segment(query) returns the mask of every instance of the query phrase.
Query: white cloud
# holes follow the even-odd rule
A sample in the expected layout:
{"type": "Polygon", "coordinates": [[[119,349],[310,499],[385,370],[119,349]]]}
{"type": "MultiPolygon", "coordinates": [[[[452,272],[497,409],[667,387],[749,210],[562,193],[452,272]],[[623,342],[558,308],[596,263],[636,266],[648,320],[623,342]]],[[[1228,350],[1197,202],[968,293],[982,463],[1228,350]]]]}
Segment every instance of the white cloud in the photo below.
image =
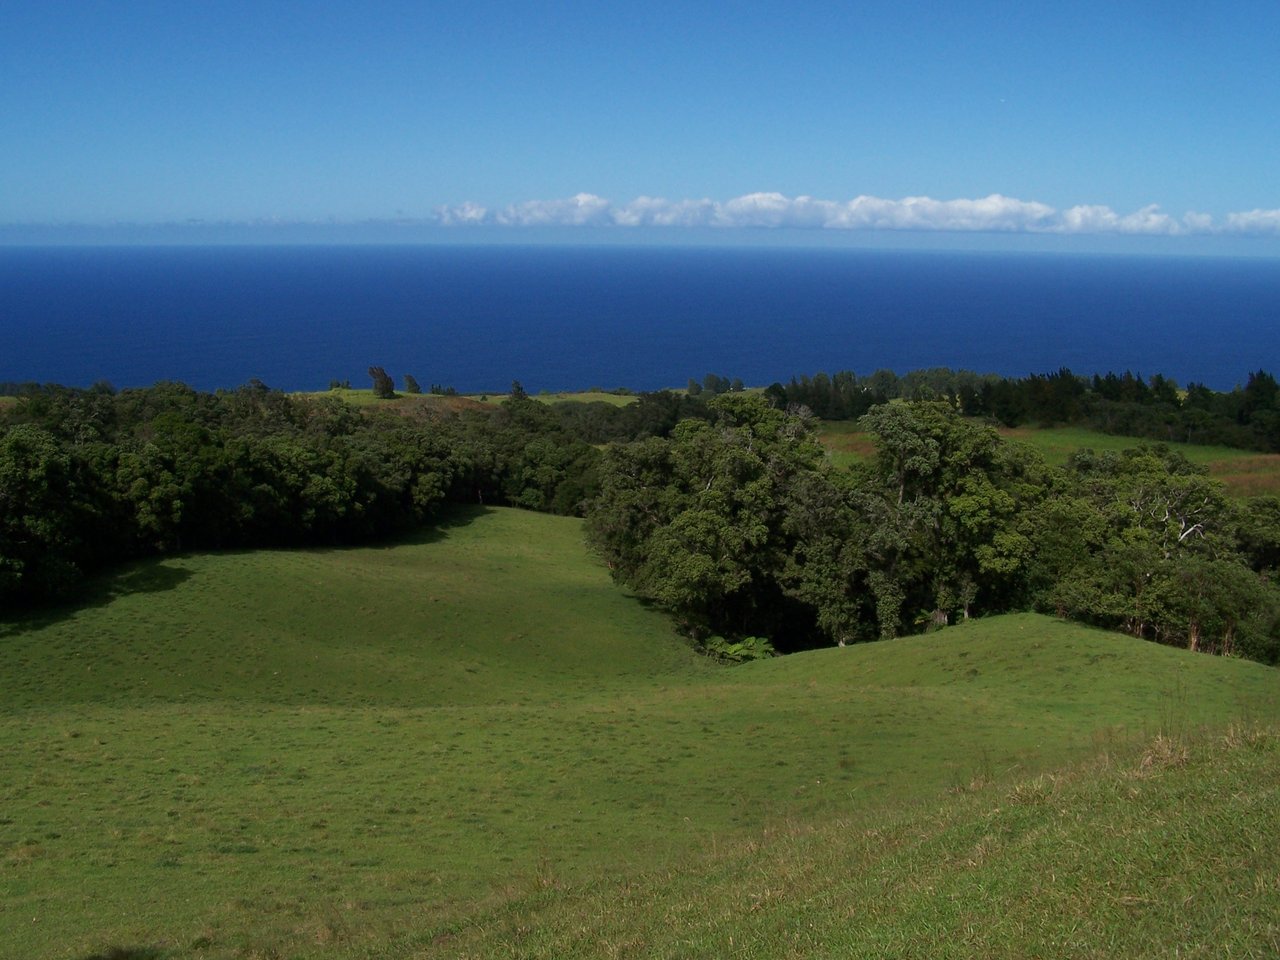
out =
{"type": "Polygon", "coordinates": [[[1280,233],[1280,209],[1265,210],[1257,209],[1247,212],[1231,213],[1226,218],[1225,230],[1230,233],[1253,234],[1271,234],[1280,233]]]}
{"type": "Polygon", "coordinates": [[[1214,228],[1213,219],[1210,215],[1193,212],[1189,212],[1183,216],[1183,222],[1189,232],[1194,233],[1208,233],[1213,232],[1214,228]]]}
{"type": "Polygon", "coordinates": [[[942,201],[927,197],[909,197],[896,202],[862,195],[846,205],[847,215],[831,225],[848,228],[968,231],[1032,231],[1041,229],[1055,211],[1045,204],[1023,201],[996,194],[983,198],[942,201]]]}
{"type": "Polygon", "coordinates": [[[545,201],[535,200],[509,206],[495,214],[495,222],[503,225],[522,226],[562,225],[569,226],[603,225],[612,222],[612,208],[610,202],[593,194],[581,193],[567,199],[545,201]]]}
{"type": "Polygon", "coordinates": [[[790,227],[811,228],[827,226],[837,205],[829,201],[822,201],[806,196],[790,199],[779,193],[761,193],[743,195],[718,206],[714,223],[718,226],[745,227],[790,227]]]}
{"type": "Polygon", "coordinates": [[[445,225],[478,224],[486,222],[488,216],[488,212],[485,207],[469,201],[461,204],[440,208],[437,212],[439,222],[445,225]]]}
{"type": "Polygon", "coordinates": [[[895,200],[863,195],[847,201],[824,200],[808,196],[789,197],[775,192],[756,192],[721,202],[708,199],[674,201],[644,195],[621,205],[587,192],[559,200],[532,200],[493,210],[471,202],[438,208],[435,220],[444,225],[555,226],[781,228],[879,231],[883,230],[1172,236],[1194,234],[1280,234],[1280,210],[1259,210],[1228,214],[1221,225],[1205,214],[1190,212],[1178,220],[1153,204],[1124,215],[1105,205],[1076,205],[1060,211],[1047,204],[994,194],[983,198],[939,200],[922,195],[895,200]]]}
{"type": "Polygon", "coordinates": [[[1188,215],[1196,219],[1181,222],[1162,212],[1157,205],[1151,204],[1127,215],[1119,215],[1109,207],[1098,205],[1080,205],[1061,212],[1052,228],[1053,232],[1068,233],[1104,233],[1162,235],[1176,235],[1191,232],[1209,232],[1212,228],[1212,220],[1201,215],[1188,215]]]}
{"type": "Polygon", "coordinates": [[[1185,232],[1184,227],[1172,217],[1161,212],[1157,205],[1152,204],[1118,220],[1118,225],[1120,233],[1172,235],[1185,232]]]}
{"type": "Polygon", "coordinates": [[[717,204],[707,199],[672,202],[664,199],[642,196],[614,210],[614,222],[621,226],[707,226],[713,222],[717,204]]]}

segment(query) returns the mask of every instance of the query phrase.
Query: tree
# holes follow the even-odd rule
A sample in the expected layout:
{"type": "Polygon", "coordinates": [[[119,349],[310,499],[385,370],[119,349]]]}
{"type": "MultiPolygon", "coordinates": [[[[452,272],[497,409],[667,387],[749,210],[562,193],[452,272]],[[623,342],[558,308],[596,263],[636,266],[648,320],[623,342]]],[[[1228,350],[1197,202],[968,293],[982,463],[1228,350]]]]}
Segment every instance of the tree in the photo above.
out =
{"type": "Polygon", "coordinates": [[[81,547],[76,514],[80,500],[71,457],[61,450],[53,436],[35,425],[17,425],[0,436],[0,597],[11,596],[27,600],[60,594],[82,575],[77,562],[81,547]]]}
{"type": "Polygon", "coordinates": [[[848,471],[805,471],[797,477],[787,500],[784,524],[791,546],[782,577],[788,594],[814,609],[818,628],[837,645],[873,638],[874,611],[869,607],[870,590],[866,537],[855,502],[861,480],[848,471]]]}
{"type": "Polygon", "coordinates": [[[1250,567],[1257,572],[1269,572],[1273,579],[1280,570],[1280,498],[1273,496],[1251,497],[1246,501],[1233,501],[1230,506],[1233,532],[1238,545],[1250,567]]]}
{"type": "Polygon", "coordinates": [[[1277,588],[1257,573],[1273,555],[1274,530],[1262,512],[1256,519],[1227,501],[1219,484],[1180,455],[1161,448],[1141,448],[1120,454],[1083,452],[1068,461],[1073,488],[1043,516],[1073,517],[1071,524],[1045,524],[1057,546],[1041,545],[1039,564],[1058,568],[1048,572],[1052,585],[1042,594],[1058,612],[1106,627],[1120,628],[1134,636],[1216,653],[1240,652],[1267,661],[1276,655],[1277,588]]]}
{"type": "Polygon", "coordinates": [[[392,379],[381,366],[371,366],[368,371],[373,383],[373,392],[375,397],[382,399],[395,398],[394,383],[392,379]]]}
{"type": "Polygon", "coordinates": [[[803,644],[813,629],[812,612],[791,601],[783,576],[790,550],[784,517],[790,489],[799,478],[820,468],[824,456],[803,423],[773,408],[763,396],[728,392],[709,403],[715,421],[681,420],[668,439],[655,438],[609,448],[600,465],[601,494],[592,503],[587,513],[589,539],[617,579],[668,608],[695,639],[717,634],[733,637],[786,634],[787,645],[803,644]]]}
{"type": "Polygon", "coordinates": [[[1047,472],[1037,456],[1003,443],[993,429],[964,420],[945,401],[879,404],[858,422],[877,438],[877,458],[870,478],[855,493],[856,512],[866,521],[862,539],[867,554],[868,584],[875,597],[881,637],[896,636],[902,614],[920,615],[934,624],[947,624],[955,611],[967,618],[980,595],[989,610],[1014,606],[1024,597],[1027,568],[1033,556],[1030,513],[1047,492],[1047,472]]]}
{"type": "Polygon", "coordinates": [[[411,395],[418,395],[422,393],[420,385],[414,376],[406,373],[403,377],[405,393],[411,395]]]}

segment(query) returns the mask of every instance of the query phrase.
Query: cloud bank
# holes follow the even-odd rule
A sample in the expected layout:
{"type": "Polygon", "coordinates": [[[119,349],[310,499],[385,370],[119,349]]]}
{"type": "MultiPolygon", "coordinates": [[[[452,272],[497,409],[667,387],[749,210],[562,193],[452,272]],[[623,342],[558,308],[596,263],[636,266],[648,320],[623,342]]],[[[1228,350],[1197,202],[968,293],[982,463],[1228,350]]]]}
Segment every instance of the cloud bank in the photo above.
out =
{"type": "Polygon", "coordinates": [[[442,225],[649,227],[785,228],[876,231],[881,230],[1168,236],[1197,235],[1280,235],[1280,209],[1230,213],[1219,222],[1209,215],[1191,212],[1177,219],[1153,204],[1123,215],[1104,205],[1080,205],[1060,210],[1046,204],[993,194],[984,198],[939,200],[924,196],[893,200],[863,195],[847,201],[824,200],[806,196],[788,197],[778,193],[764,192],[744,195],[724,202],[709,200],[672,200],[642,196],[621,205],[587,192],[565,199],[527,201],[496,209],[469,202],[437,208],[434,219],[442,225]]]}

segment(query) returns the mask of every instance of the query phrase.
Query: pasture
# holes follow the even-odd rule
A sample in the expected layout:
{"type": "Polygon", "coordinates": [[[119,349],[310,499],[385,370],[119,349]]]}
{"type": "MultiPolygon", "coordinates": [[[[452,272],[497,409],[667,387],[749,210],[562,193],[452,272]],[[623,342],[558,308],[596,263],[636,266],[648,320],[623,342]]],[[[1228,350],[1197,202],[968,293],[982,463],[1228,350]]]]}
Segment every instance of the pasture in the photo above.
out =
{"type": "MultiPolygon", "coordinates": [[[[693,655],[660,614],[618,590],[583,548],[581,522],[506,509],[463,509],[434,532],[380,547],[186,556],[136,565],[99,580],[81,604],[0,622],[0,957],[28,960],[116,957],[707,956],[860,955],[823,944],[860,909],[879,912],[865,955],[971,920],[980,927],[1018,902],[998,881],[1006,853],[1020,876],[1036,877],[1047,857],[1094,838],[1128,783],[1053,772],[1108,756],[1139,756],[1152,737],[1220,736],[1230,722],[1266,725],[1280,717],[1275,671],[1253,663],[1198,656],[1027,614],[988,619],[909,639],[813,652],[728,669],[693,655]],[[1042,829],[1002,799],[1014,790],[1038,790],[1051,799],[1024,805],[1042,829]],[[1077,820],[1062,813],[1076,789],[1091,798],[1077,820]]],[[[1258,788],[1227,801],[1211,788],[1204,802],[1242,807],[1241,832],[1274,808],[1276,792],[1258,788]]],[[[1171,807],[1201,789],[1179,763],[1155,802],[1171,807]]],[[[1178,887],[1136,886],[1154,918],[1175,912],[1178,887]]],[[[1243,751],[1244,767],[1275,772],[1275,752],[1243,751]]]]}
{"type": "MultiPolygon", "coordinates": [[[[510,395],[504,391],[455,395],[423,394],[407,394],[397,389],[396,397],[385,399],[376,397],[371,388],[336,388],[328,390],[308,392],[304,395],[319,397],[332,396],[358,407],[384,407],[393,409],[417,406],[446,409],[480,409],[497,406],[510,395]]],[[[597,390],[530,393],[528,397],[543,403],[571,402],[584,403],[605,403],[611,406],[626,406],[636,401],[636,394],[597,390]]]]}
{"type": "MultiPolygon", "coordinates": [[[[1192,462],[1206,467],[1211,475],[1223,483],[1228,493],[1235,496],[1280,495],[1280,454],[1266,454],[1220,446],[1171,443],[1165,445],[1184,455],[1192,462]]],[[[999,429],[999,433],[1007,440],[1024,444],[1040,453],[1049,464],[1061,466],[1077,450],[1119,451],[1154,442],[1074,427],[1020,427],[999,429]]],[[[871,458],[875,453],[874,441],[853,421],[819,421],[818,436],[835,465],[845,466],[871,458]]]]}

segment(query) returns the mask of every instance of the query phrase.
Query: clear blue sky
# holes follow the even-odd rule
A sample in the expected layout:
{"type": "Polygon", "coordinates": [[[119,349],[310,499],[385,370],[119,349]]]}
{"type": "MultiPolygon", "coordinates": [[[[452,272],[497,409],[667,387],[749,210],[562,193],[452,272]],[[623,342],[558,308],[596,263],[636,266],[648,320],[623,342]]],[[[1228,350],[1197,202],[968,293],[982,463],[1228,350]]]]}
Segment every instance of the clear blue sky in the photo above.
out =
{"type": "Polygon", "coordinates": [[[922,229],[1280,236],[1280,4],[1276,0],[1055,2],[872,0],[856,3],[706,2],[277,2],[38,2],[12,0],[0,6],[0,224],[247,220],[468,219],[497,232],[519,224],[666,222],[723,225],[922,229]],[[976,208],[901,204],[906,197],[977,201],[995,194],[1007,199],[976,208]],[[666,205],[635,206],[637,197],[661,198],[666,205]],[[884,202],[849,209],[860,195],[884,202]],[[797,207],[797,196],[828,203],[797,207]]]}

